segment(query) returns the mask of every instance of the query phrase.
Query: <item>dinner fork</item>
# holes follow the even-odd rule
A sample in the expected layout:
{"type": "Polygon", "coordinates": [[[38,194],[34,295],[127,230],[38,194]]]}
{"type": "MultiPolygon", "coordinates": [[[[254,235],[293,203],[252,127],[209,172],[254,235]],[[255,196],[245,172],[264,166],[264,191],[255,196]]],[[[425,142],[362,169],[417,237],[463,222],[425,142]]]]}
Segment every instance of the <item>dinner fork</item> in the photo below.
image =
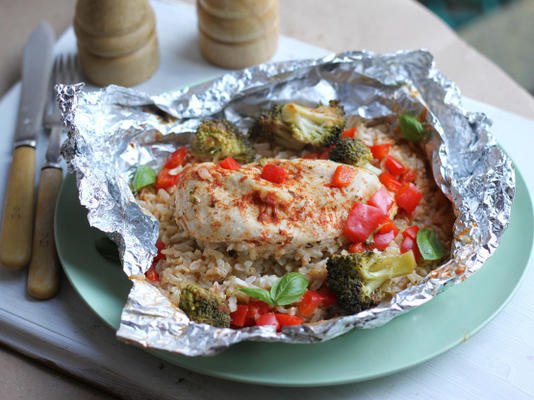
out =
{"type": "Polygon", "coordinates": [[[50,131],[49,141],[46,153],[46,161],[41,170],[38,188],[33,239],[32,257],[29,269],[27,288],[28,293],[32,296],[39,299],[48,299],[55,296],[59,288],[59,263],[55,245],[53,225],[56,200],[62,183],[63,173],[59,160],[61,134],[63,129],[55,93],[55,85],[59,83],[68,84],[78,82],[80,77],[77,55],[58,55],[54,61],[50,90],[50,96],[44,120],[45,129],[50,131]]]}

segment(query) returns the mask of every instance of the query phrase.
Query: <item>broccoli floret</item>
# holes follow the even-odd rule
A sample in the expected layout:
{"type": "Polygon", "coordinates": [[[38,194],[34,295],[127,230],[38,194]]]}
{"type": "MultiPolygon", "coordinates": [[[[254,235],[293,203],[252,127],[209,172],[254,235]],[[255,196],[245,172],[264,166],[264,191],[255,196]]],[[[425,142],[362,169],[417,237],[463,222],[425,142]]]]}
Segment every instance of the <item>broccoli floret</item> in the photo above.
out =
{"type": "Polygon", "coordinates": [[[369,251],[362,254],[357,253],[346,255],[332,255],[327,262],[327,274],[326,283],[338,299],[338,303],[347,314],[354,314],[372,307],[381,301],[381,295],[377,289],[387,280],[413,272],[416,265],[414,256],[411,251],[395,256],[382,256],[378,253],[369,251]]]}
{"type": "Polygon", "coordinates": [[[203,323],[212,325],[216,327],[225,328],[230,326],[230,315],[221,309],[222,305],[218,298],[207,290],[195,284],[190,284],[181,290],[179,306],[187,315],[190,319],[199,323],[203,323]]]}
{"type": "Polygon", "coordinates": [[[346,137],[347,138],[342,138],[336,143],[335,147],[330,150],[329,155],[330,160],[355,166],[363,166],[369,162],[373,157],[369,147],[365,145],[362,141],[356,138],[352,138],[346,137]]]}
{"type": "Polygon", "coordinates": [[[251,162],[254,158],[254,150],[252,146],[244,136],[240,134],[236,126],[227,120],[222,119],[216,120],[205,120],[200,124],[195,133],[196,137],[193,141],[191,149],[192,154],[200,158],[206,158],[216,162],[231,156],[238,162],[246,163],[251,162]]]}
{"type": "Polygon", "coordinates": [[[300,150],[306,145],[311,145],[317,147],[328,146],[336,142],[345,125],[345,116],[343,108],[338,101],[330,101],[328,106],[319,105],[315,108],[311,108],[292,103],[281,106],[276,105],[268,112],[260,117],[250,131],[250,135],[254,137],[262,137],[274,141],[283,147],[300,150]]]}

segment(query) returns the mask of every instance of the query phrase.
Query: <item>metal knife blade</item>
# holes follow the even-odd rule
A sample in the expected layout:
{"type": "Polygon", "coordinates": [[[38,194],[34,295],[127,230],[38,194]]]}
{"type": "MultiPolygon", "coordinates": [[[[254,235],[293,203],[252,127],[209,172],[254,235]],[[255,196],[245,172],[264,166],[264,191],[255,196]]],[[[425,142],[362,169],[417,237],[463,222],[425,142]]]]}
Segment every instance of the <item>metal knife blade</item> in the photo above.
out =
{"type": "Polygon", "coordinates": [[[31,255],[35,175],[35,148],[36,140],[42,121],[42,117],[46,100],[52,62],[54,35],[52,29],[46,22],[42,22],[39,26],[31,35],[24,49],[22,76],[22,85],[13,155],[6,193],[0,238],[0,264],[7,268],[16,269],[24,267],[30,261],[31,255]]]}
{"type": "Polygon", "coordinates": [[[42,21],[38,27],[32,32],[23,52],[22,86],[18,114],[14,146],[18,147],[23,145],[35,147],[37,137],[42,121],[44,108],[48,95],[49,82],[53,60],[54,32],[50,26],[46,21],[42,21]]]}

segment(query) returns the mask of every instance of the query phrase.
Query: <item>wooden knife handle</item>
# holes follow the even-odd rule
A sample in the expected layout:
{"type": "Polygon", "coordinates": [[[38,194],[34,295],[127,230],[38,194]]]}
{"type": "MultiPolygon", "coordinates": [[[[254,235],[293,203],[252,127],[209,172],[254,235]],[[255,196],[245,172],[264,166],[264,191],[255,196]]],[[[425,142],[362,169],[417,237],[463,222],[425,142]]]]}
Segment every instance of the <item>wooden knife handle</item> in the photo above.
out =
{"type": "Polygon", "coordinates": [[[57,293],[59,286],[59,263],[56,250],[54,236],[54,214],[57,197],[61,186],[63,176],[61,168],[45,168],[41,170],[37,196],[36,213],[33,238],[32,258],[30,262],[27,286],[27,290],[30,295],[39,299],[48,299],[52,297],[57,293]]]}
{"type": "Polygon", "coordinates": [[[0,239],[0,263],[5,267],[12,269],[17,269],[27,265],[30,260],[31,252],[34,195],[35,175],[35,148],[26,146],[22,146],[15,149],[8,182],[4,207],[2,227],[0,239]]]}

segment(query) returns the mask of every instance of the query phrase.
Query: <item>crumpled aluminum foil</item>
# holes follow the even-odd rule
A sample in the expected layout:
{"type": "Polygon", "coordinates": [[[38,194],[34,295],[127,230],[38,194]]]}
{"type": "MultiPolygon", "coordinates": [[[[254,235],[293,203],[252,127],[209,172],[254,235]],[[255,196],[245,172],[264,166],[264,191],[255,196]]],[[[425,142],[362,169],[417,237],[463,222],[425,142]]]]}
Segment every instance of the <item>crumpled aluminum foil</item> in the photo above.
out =
{"type": "Polygon", "coordinates": [[[349,52],[317,59],[266,64],[227,74],[212,81],[151,97],[131,89],[111,86],[97,92],[83,92],[82,85],[58,86],[58,96],[69,135],[61,150],[72,172],[76,174],[81,204],[87,208],[89,223],[106,233],[118,243],[124,271],[134,284],[122,313],[118,338],[141,346],[193,356],[215,354],[233,344],[245,340],[309,343],[331,339],[353,328],[374,328],[430,300],[447,287],[459,283],[479,269],[494,252],[509,221],[516,180],[511,161],[499,148],[490,132],[491,121],[483,114],[462,110],[459,90],[435,68],[432,55],[424,50],[381,55],[365,52],[349,52]],[[450,260],[417,284],[399,293],[389,302],[358,314],[300,326],[286,327],[278,334],[268,327],[253,327],[237,330],[216,328],[208,325],[193,323],[158,290],[143,278],[156,252],[155,243],[158,237],[158,221],[139,208],[129,187],[129,175],[138,164],[149,164],[157,168],[176,147],[190,139],[190,134],[203,118],[225,117],[245,130],[258,115],[274,103],[292,101],[310,105],[332,99],[340,99],[347,113],[367,118],[390,116],[402,111],[420,112],[425,106],[429,109],[427,120],[436,129],[424,149],[431,162],[437,184],[453,203],[457,218],[450,260]]]}

